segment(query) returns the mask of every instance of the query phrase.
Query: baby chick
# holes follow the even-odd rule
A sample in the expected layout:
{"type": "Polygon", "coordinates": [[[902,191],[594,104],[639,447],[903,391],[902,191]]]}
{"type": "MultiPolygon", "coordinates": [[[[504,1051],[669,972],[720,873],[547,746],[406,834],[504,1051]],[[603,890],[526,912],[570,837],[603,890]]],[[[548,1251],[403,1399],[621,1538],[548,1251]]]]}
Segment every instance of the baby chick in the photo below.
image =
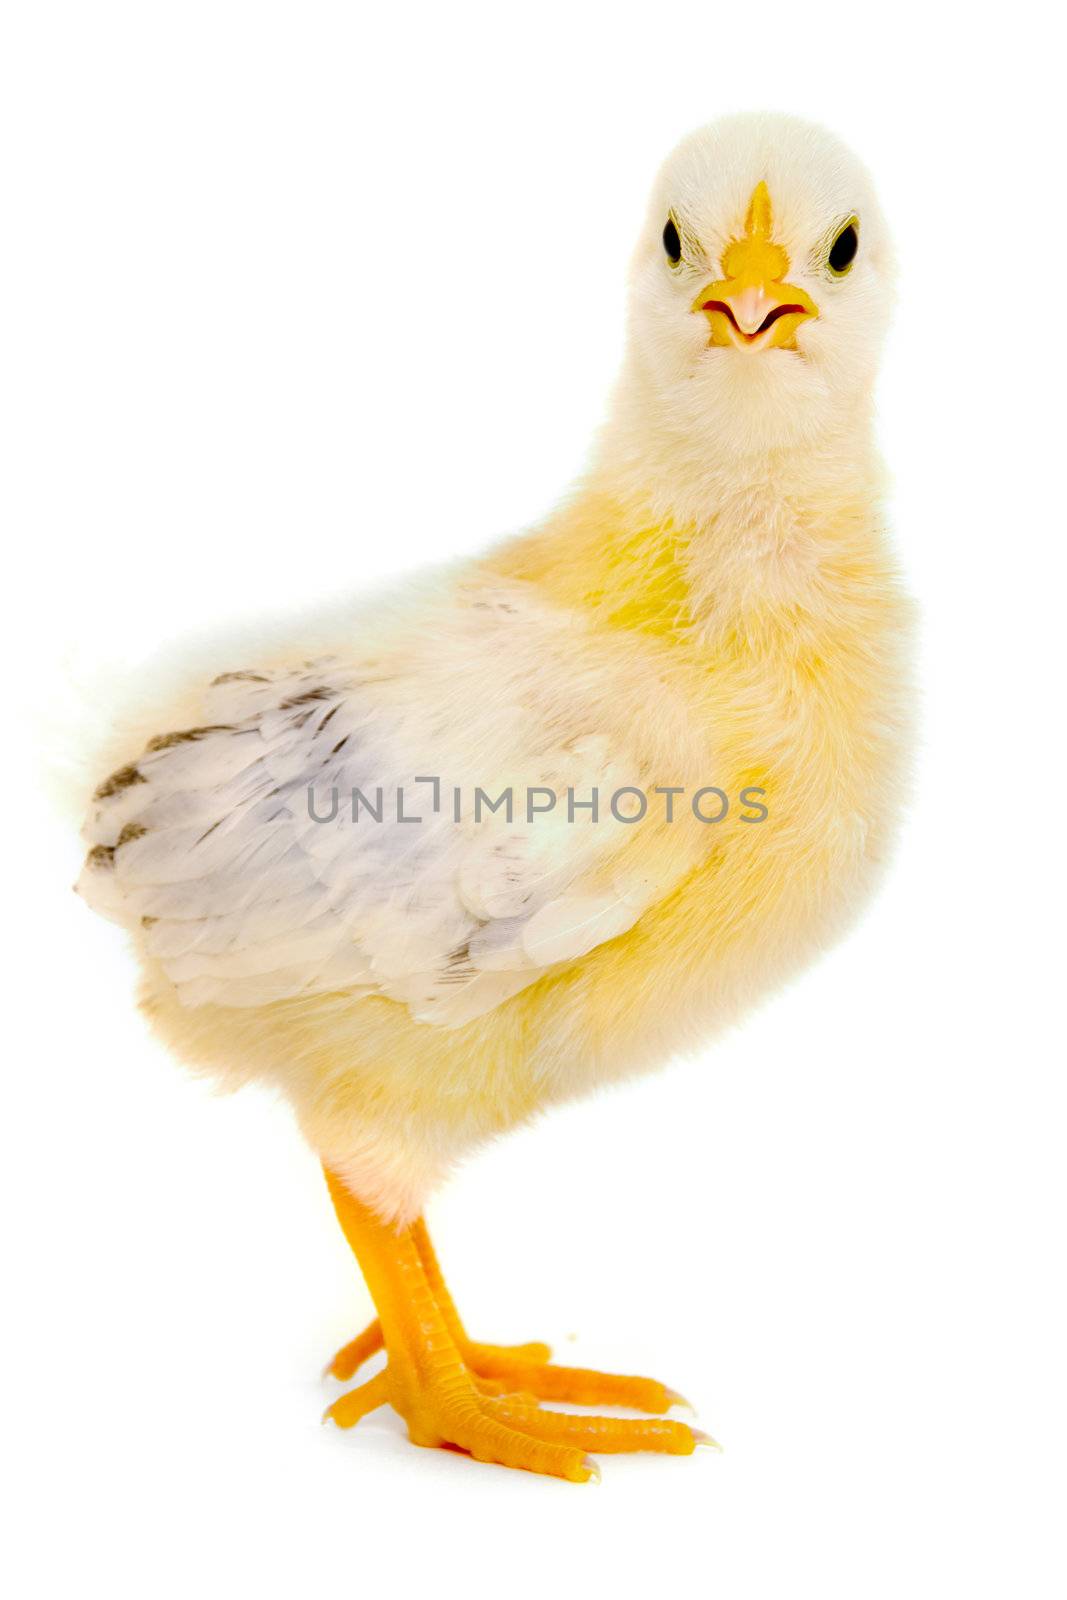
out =
{"type": "Polygon", "coordinates": [[[661,169],[634,261],[627,350],[612,409],[585,481],[543,526],[422,585],[304,626],[253,661],[219,661],[218,675],[154,717],[155,737],[135,742],[93,796],[81,894],[132,931],[143,968],[143,1007],[178,1056],[232,1084],[257,1079],[282,1088],[323,1165],[336,1210],[380,1315],[333,1363],[344,1378],[384,1344],[386,1368],[329,1408],[342,1427],[389,1402],[417,1444],[452,1444],[478,1458],[583,1482],[596,1472],[587,1450],[691,1452],[702,1435],[664,1415],[627,1421],[543,1410],[544,1398],[666,1413],[677,1396],[656,1381],[553,1366],[545,1346],[497,1347],[472,1341],[449,1297],[422,1218],[427,1199],[461,1157],[544,1107],[653,1066],[714,1032],[837,936],[876,881],[898,809],[908,724],[909,611],[882,525],[880,468],[871,438],[872,384],[892,291],[891,245],[866,172],[835,138],[793,118],[745,115],[688,137],[661,169]]]}

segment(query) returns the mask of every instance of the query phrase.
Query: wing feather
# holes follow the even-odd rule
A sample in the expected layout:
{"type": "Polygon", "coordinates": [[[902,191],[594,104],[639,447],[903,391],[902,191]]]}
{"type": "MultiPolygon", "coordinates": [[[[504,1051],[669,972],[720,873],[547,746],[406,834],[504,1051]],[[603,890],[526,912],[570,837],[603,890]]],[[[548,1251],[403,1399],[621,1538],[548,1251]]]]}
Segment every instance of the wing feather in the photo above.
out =
{"type": "Polygon", "coordinates": [[[398,639],[391,650],[326,656],[291,666],[250,668],[218,677],[204,695],[202,723],[155,738],[136,759],[99,785],[85,831],[91,848],[78,887],[94,907],[137,930],[186,1005],[255,1006],[333,990],[382,995],[407,1006],[418,1020],[455,1028],[491,1010],[561,963],[573,962],[626,931],[695,861],[692,840],[650,833],[580,807],[568,815],[561,798],[649,779],[647,758],[633,746],[612,707],[612,663],[597,665],[572,616],[549,616],[515,584],[505,593],[461,590],[421,628],[398,639]],[[473,796],[536,788],[561,797],[550,815],[525,815],[514,807],[472,813],[473,796]],[[456,787],[467,804],[458,821],[451,808],[456,787]],[[553,654],[565,668],[548,675],[540,664],[553,654]]]}

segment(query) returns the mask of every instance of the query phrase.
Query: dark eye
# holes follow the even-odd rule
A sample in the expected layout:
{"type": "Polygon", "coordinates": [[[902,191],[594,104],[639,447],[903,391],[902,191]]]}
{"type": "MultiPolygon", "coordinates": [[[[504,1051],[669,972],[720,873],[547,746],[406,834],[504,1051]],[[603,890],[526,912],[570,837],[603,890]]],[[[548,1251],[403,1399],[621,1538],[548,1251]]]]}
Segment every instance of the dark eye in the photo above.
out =
{"type": "Polygon", "coordinates": [[[828,258],[828,263],[832,272],[839,276],[844,275],[852,265],[858,250],[858,221],[853,217],[837,235],[831,247],[828,258]]]}
{"type": "Polygon", "coordinates": [[[679,233],[673,217],[669,217],[664,227],[662,237],[665,251],[672,265],[677,265],[681,257],[681,243],[679,233]]]}

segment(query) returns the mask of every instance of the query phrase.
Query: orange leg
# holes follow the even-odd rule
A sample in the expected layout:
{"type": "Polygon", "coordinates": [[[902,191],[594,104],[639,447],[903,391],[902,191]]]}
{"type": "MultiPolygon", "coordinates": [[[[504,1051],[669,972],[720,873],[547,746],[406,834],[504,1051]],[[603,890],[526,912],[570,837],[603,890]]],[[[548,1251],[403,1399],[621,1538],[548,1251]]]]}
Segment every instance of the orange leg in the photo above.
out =
{"type": "Polygon", "coordinates": [[[411,1439],[421,1445],[456,1445],[475,1457],[580,1482],[599,1475],[585,1451],[649,1450],[690,1455],[698,1443],[714,1442],[677,1421],[626,1421],[604,1417],[567,1415],[542,1410],[534,1395],[666,1410],[675,1396],[650,1380],[625,1378],[547,1365],[541,1346],[501,1349],[469,1341],[446,1289],[422,1222],[397,1230],[383,1223],[327,1170],[327,1180],[341,1226],[359,1262],[380,1319],[335,1358],[331,1371],[346,1376],[384,1343],[388,1365],[373,1378],[333,1403],[325,1417],[349,1428],[377,1406],[390,1403],[406,1421],[411,1439]]]}
{"type": "MultiPolygon", "coordinates": [[[[522,1366],[546,1363],[551,1355],[550,1347],[542,1343],[506,1346],[480,1344],[470,1339],[460,1318],[444,1279],[424,1221],[420,1217],[411,1229],[430,1286],[449,1331],[469,1368],[480,1376],[492,1380],[500,1376],[498,1371],[489,1372],[488,1367],[510,1362],[522,1366]]],[[[349,1380],[364,1363],[384,1347],[380,1320],[376,1320],[334,1355],[325,1372],[343,1381],[349,1380]]]]}
{"type": "Polygon", "coordinates": [[[451,1333],[462,1353],[467,1366],[484,1378],[503,1377],[500,1367],[512,1363],[527,1366],[548,1363],[552,1351],[547,1344],[535,1342],[514,1346],[503,1346],[479,1343],[470,1339],[460,1318],[446,1284],[424,1220],[420,1218],[411,1226],[429,1283],[451,1333]],[[491,1370],[495,1362],[497,1370],[491,1370]]]}

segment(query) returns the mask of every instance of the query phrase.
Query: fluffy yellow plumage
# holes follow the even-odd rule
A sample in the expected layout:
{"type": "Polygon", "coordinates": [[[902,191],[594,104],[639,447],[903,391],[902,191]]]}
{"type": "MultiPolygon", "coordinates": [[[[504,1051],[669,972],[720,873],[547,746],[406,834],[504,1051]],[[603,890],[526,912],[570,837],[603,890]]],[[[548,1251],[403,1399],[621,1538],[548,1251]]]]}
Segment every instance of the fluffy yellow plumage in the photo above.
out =
{"type": "MultiPolygon", "coordinates": [[[[616,1437],[499,1400],[499,1387],[564,1398],[634,1399],[626,1380],[560,1376],[543,1355],[473,1346],[453,1312],[419,1219],[426,1197],[460,1156],[547,1105],[656,1064],[721,1027],[838,934],[877,876],[895,820],[906,740],[908,610],[882,530],[880,469],[870,441],[870,389],[892,281],[888,240],[865,174],[832,138],[786,118],[737,118],[693,136],[664,166],[635,261],[629,345],[613,411],[585,484],[546,525],[422,591],[325,626],[312,622],[254,662],[219,662],[220,678],[154,724],[179,730],[139,756],[133,743],[94,801],[84,892],[135,931],[145,966],[145,1005],[155,1027],[182,1058],[233,1083],[264,1078],[283,1088],[328,1171],[339,1214],[378,1302],[391,1365],[337,1420],[391,1399],[419,1442],[452,1441],[484,1457],[582,1479],[585,1447],[691,1450],[694,1436],[679,1423],[642,1423],[616,1437]],[[299,797],[318,781],[413,786],[428,773],[493,792],[512,781],[560,796],[551,821],[455,823],[440,805],[413,828],[309,824],[299,797]],[[575,781],[680,797],[670,818],[658,803],[639,822],[562,820],[563,796],[575,781]],[[712,784],[730,797],[758,793],[766,816],[700,820],[689,797],[712,784]],[[425,1376],[426,1339],[452,1363],[444,1390],[425,1376]]],[[[640,1390],[645,1409],[666,1409],[667,1391],[640,1390]]]]}

